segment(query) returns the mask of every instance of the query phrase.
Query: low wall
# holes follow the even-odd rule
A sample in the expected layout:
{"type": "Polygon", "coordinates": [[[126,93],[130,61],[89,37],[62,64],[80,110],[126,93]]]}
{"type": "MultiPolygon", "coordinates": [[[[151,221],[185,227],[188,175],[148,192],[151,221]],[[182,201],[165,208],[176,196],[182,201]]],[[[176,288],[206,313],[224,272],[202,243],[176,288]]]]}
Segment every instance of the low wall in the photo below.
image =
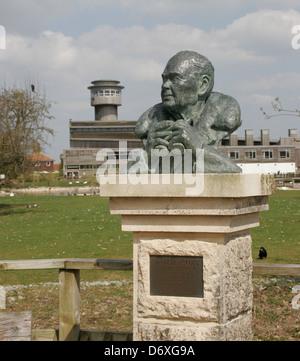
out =
{"type": "Polygon", "coordinates": [[[96,187],[41,187],[35,188],[13,189],[9,190],[11,191],[2,192],[0,195],[7,196],[12,195],[10,194],[17,195],[72,195],[98,195],[99,193],[99,187],[94,186],[96,187]]]}

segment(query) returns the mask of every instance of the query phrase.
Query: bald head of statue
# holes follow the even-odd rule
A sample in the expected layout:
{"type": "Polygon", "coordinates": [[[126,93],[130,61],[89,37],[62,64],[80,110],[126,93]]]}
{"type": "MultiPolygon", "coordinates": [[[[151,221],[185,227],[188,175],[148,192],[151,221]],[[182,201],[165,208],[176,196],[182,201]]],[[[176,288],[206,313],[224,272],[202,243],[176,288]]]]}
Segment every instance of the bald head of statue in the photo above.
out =
{"type": "Polygon", "coordinates": [[[214,68],[210,61],[204,56],[192,51],[181,51],[172,57],[168,62],[162,74],[162,82],[161,95],[163,107],[177,119],[179,118],[186,119],[190,117],[196,112],[203,110],[204,103],[211,93],[214,86],[214,68]]]}

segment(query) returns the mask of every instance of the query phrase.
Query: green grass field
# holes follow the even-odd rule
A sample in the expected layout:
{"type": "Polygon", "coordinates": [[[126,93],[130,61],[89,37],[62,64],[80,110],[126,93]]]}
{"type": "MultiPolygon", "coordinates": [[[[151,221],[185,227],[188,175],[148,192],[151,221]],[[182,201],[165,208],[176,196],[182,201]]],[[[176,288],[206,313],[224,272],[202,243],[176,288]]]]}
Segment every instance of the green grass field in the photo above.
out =
{"type": "MultiPolygon", "coordinates": [[[[0,198],[0,260],[17,259],[88,258],[119,259],[132,259],[132,233],[122,232],[120,216],[110,215],[108,200],[95,196],[78,197],[54,196],[18,196],[0,198]],[[39,206],[36,208],[27,206],[35,204],[39,206]]],[[[276,195],[269,197],[270,210],[260,214],[260,227],[252,229],[253,249],[253,262],[285,263],[300,263],[300,191],[278,191],[276,195]],[[258,260],[258,251],[262,245],[268,250],[268,258],[262,261],[258,260]]],[[[9,271],[0,273],[0,284],[24,284],[40,282],[57,281],[57,271],[9,271]]],[[[82,279],[92,280],[109,279],[132,279],[132,272],[120,271],[86,271],[82,273],[82,279]]]]}
{"type": "MultiPolygon", "coordinates": [[[[132,259],[132,234],[121,231],[120,216],[110,216],[108,200],[95,196],[80,197],[54,196],[17,196],[0,198],[0,259],[42,259],[65,258],[92,258],[115,259],[132,259]],[[30,204],[32,207],[36,203],[38,207],[27,208],[30,204]]],[[[7,272],[0,272],[0,284],[27,283],[57,281],[57,271],[11,271],[7,272]]],[[[103,272],[87,271],[82,273],[90,279],[106,279],[112,272],[103,272]]],[[[132,272],[117,271],[120,277],[132,277],[132,272]]]]}
{"type": "Polygon", "coordinates": [[[266,248],[268,254],[268,258],[263,260],[264,263],[283,263],[300,264],[300,191],[287,191],[277,190],[276,195],[269,197],[269,211],[261,212],[260,215],[260,226],[252,230],[253,250],[253,262],[259,262],[258,257],[259,248],[262,246],[266,248]]]}

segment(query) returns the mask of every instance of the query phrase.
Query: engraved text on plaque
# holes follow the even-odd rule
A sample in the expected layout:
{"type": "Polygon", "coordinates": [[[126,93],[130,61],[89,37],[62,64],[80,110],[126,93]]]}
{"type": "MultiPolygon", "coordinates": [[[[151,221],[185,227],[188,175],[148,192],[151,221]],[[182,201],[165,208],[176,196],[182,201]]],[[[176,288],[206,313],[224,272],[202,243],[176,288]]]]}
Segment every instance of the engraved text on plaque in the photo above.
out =
{"type": "Polygon", "coordinates": [[[203,257],[185,256],[173,256],[151,255],[150,258],[150,295],[172,296],[183,297],[196,297],[203,298],[203,257]]]}

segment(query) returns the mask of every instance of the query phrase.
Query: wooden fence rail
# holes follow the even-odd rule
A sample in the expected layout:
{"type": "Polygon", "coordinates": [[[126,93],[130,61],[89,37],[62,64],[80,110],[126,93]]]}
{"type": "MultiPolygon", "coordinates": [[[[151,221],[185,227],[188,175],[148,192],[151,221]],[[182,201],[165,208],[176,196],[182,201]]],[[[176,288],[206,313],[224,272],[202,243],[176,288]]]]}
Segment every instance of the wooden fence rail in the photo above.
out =
{"type": "Polygon", "coordinates": [[[285,276],[300,277],[300,264],[283,264],[253,263],[253,274],[258,275],[264,275],[281,276],[285,276]]]}
{"type": "Polygon", "coordinates": [[[0,270],[26,270],[49,269],[79,270],[132,270],[132,260],[104,259],[77,259],[69,258],[67,259],[45,259],[23,260],[6,260],[0,261],[0,270]]]}
{"type": "MultiPolygon", "coordinates": [[[[80,270],[133,270],[133,260],[80,259],[69,259],[50,259],[28,260],[6,260],[0,261],[0,271],[19,270],[59,269],[59,323],[58,338],[60,341],[75,340],[79,340],[80,334],[80,270]]],[[[260,275],[289,276],[300,276],[300,265],[296,264],[271,264],[253,263],[253,274],[260,275]]]]}
{"type": "Polygon", "coordinates": [[[42,259],[38,260],[8,260],[0,261],[0,270],[24,270],[59,269],[59,327],[58,336],[60,341],[70,341],[79,340],[80,332],[80,270],[132,270],[132,260],[116,260],[94,259],[42,259]]]}

